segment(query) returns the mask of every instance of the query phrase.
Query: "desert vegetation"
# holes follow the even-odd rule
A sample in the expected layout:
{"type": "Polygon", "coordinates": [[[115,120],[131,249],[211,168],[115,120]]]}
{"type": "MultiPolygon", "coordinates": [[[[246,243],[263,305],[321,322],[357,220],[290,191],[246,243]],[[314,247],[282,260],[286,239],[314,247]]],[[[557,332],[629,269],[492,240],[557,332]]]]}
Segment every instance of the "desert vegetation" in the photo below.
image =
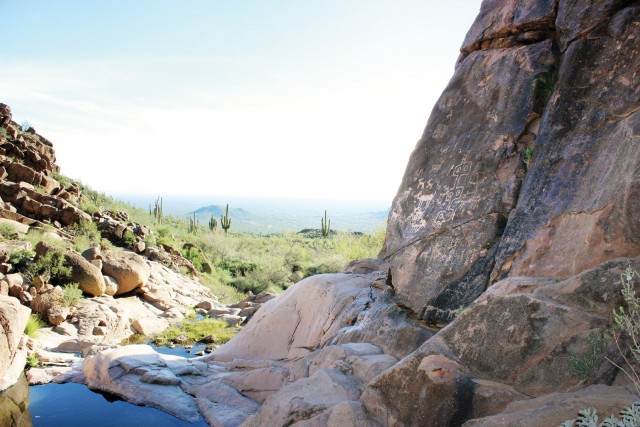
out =
{"type": "MultiPolygon", "coordinates": [[[[328,221],[323,218],[323,228],[312,228],[297,232],[260,235],[233,232],[228,211],[220,220],[221,228],[217,227],[217,221],[210,221],[208,227],[198,225],[196,218],[183,218],[162,215],[162,197],[147,210],[135,207],[93,190],[85,185],[81,185],[83,195],[78,206],[91,215],[100,212],[125,212],[131,222],[141,224],[152,231],[144,240],[147,247],[152,246],[162,250],[177,251],[194,265],[196,272],[183,270],[183,274],[189,275],[211,289],[223,302],[231,303],[242,299],[247,292],[259,293],[263,291],[280,292],[302,279],[315,274],[339,272],[350,260],[376,256],[384,238],[383,226],[371,234],[341,232],[329,229],[328,221]]],[[[68,230],[73,239],[65,245],[81,252],[94,244],[108,249],[114,245],[102,236],[95,223],[88,221],[82,221],[68,230]]],[[[36,245],[37,241],[48,240],[46,230],[25,236],[36,245]]],[[[135,244],[135,236],[125,233],[119,245],[127,247],[135,244]]],[[[60,181],[71,182],[69,178],[59,175],[60,181]]],[[[65,246],[64,242],[56,241],[56,245],[65,246]]]]}

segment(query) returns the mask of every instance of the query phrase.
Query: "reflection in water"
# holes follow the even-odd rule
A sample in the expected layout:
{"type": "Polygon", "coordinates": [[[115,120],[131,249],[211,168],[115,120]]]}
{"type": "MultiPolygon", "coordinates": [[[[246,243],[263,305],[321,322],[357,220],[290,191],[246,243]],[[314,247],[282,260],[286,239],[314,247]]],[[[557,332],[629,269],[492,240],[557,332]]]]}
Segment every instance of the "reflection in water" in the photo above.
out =
{"type": "Polygon", "coordinates": [[[15,385],[1,392],[0,393],[0,426],[5,427],[30,427],[33,425],[29,411],[29,387],[24,374],[22,374],[15,385]]]}
{"type": "Polygon", "coordinates": [[[190,423],[179,419],[159,410],[148,407],[134,405],[108,395],[96,393],[83,385],[71,383],[65,384],[51,384],[31,387],[31,402],[29,407],[35,427],[122,427],[126,426],[145,427],[208,427],[207,423],[202,419],[195,423],[190,423]]]}

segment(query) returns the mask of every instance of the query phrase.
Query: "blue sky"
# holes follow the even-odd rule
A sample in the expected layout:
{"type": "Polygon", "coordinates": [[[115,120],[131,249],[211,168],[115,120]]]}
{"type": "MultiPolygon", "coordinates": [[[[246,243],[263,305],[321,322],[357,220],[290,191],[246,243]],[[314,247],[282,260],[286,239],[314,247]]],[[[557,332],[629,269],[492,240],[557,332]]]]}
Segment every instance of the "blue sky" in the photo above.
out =
{"type": "Polygon", "coordinates": [[[0,0],[0,22],[5,39],[0,77],[0,101],[11,105],[16,121],[27,120],[54,144],[63,173],[108,193],[252,196],[392,201],[410,153],[421,134],[433,104],[451,76],[465,34],[479,10],[480,0],[421,1],[415,0],[334,0],[312,1],[255,0],[201,1],[93,1],[0,0]]]}

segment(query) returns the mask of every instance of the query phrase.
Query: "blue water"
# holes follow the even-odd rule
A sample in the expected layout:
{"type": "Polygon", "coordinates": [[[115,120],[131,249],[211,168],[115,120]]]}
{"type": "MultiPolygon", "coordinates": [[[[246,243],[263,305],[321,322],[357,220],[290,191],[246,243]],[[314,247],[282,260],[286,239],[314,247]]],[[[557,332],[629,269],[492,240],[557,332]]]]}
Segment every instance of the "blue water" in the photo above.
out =
{"type": "Polygon", "coordinates": [[[94,392],[85,386],[73,383],[63,384],[50,384],[30,387],[30,399],[29,410],[32,416],[33,427],[124,427],[130,426],[143,427],[209,427],[202,417],[197,423],[186,422],[154,408],[133,405],[109,395],[94,392]]]}

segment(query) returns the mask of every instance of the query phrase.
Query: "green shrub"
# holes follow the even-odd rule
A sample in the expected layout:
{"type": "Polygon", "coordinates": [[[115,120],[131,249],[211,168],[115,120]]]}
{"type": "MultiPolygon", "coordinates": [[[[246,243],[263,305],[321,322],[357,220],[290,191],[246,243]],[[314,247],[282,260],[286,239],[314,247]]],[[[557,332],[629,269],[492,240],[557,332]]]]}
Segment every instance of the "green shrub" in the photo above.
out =
{"type": "Polygon", "coordinates": [[[50,279],[57,281],[69,278],[71,276],[72,270],[67,264],[66,266],[65,256],[61,251],[51,250],[43,256],[37,257],[34,263],[28,266],[26,270],[22,273],[31,280],[39,275],[47,274],[52,278],[50,279]]]}
{"type": "Polygon", "coordinates": [[[170,327],[152,339],[153,343],[160,346],[166,345],[173,342],[178,336],[187,336],[188,338],[184,344],[192,344],[200,341],[206,337],[213,336],[215,344],[222,344],[230,340],[236,334],[238,327],[229,327],[225,321],[207,318],[196,321],[186,321],[179,325],[170,327]]]}
{"type": "Polygon", "coordinates": [[[258,282],[253,279],[249,277],[238,277],[231,282],[231,285],[235,288],[240,292],[245,294],[250,291],[256,294],[265,291],[269,285],[269,283],[262,282],[258,282]]]}
{"type": "Polygon", "coordinates": [[[97,226],[92,220],[81,220],[81,221],[68,227],[68,231],[73,235],[73,247],[78,252],[82,252],[92,246],[100,243],[101,239],[101,234],[97,228],[97,226]]]}
{"type": "Polygon", "coordinates": [[[28,258],[29,259],[33,258],[35,256],[35,252],[31,250],[14,250],[16,251],[12,251],[9,255],[9,262],[12,264],[17,264],[24,259],[28,258]]]}
{"type": "Polygon", "coordinates": [[[79,283],[70,283],[63,287],[65,305],[68,307],[72,306],[83,297],[83,292],[79,287],[79,283]]]}
{"type": "Polygon", "coordinates": [[[18,234],[17,230],[11,225],[6,223],[0,223],[0,237],[2,237],[2,239],[9,240],[17,238],[18,234]]]}
{"type": "Polygon", "coordinates": [[[131,231],[127,230],[125,230],[125,231],[122,238],[122,242],[127,246],[133,246],[136,242],[137,241],[136,237],[131,231]]]}
{"type": "Polygon", "coordinates": [[[8,136],[7,129],[5,128],[0,128],[0,137],[7,138],[8,136]]]}
{"type": "Polygon", "coordinates": [[[62,187],[67,188],[73,183],[73,180],[69,178],[54,171],[52,174],[52,177],[61,184],[62,187]]]}
{"type": "Polygon", "coordinates": [[[578,413],[578,418],[565,421],[560,427],[635,427],[640,426],[640,403],[634,403],[634,404],[620,411],[620,419],[619,419],[612,415],[604,420],[599,424],[599,418],[596,409],[592,408],[581,409],[578,413]]]}
{"type": "Polygon", "coordinates": [[[603,338],[601,339],[595,332],[591,332],[587,340],[587,345],[588,349],[586,354],[579,355],[572,353],[569,356],[574,374],[579,377],[582,382],[584,382],[588,380],[594,368],[596,362],[605,350],[607,344],[607,340],[603,338]]]}
{"type": "Polygon", "coordinates": [[[29,318],[25,327],[24,333],[30,337],[35,338],[37,334],[37,331],[45,326],[44,321],[37,315],[31,314],[29,318]]]}
{"type": "Polygon", "coordinates": [[[204,264],[208,262],[205,258],[202,251],[195,247],[188,246],[182,250],[182,255],[187,259],[192,262],[192,263],[198,271],[203,272],[204,268],[203,269],[204,264]]]}

